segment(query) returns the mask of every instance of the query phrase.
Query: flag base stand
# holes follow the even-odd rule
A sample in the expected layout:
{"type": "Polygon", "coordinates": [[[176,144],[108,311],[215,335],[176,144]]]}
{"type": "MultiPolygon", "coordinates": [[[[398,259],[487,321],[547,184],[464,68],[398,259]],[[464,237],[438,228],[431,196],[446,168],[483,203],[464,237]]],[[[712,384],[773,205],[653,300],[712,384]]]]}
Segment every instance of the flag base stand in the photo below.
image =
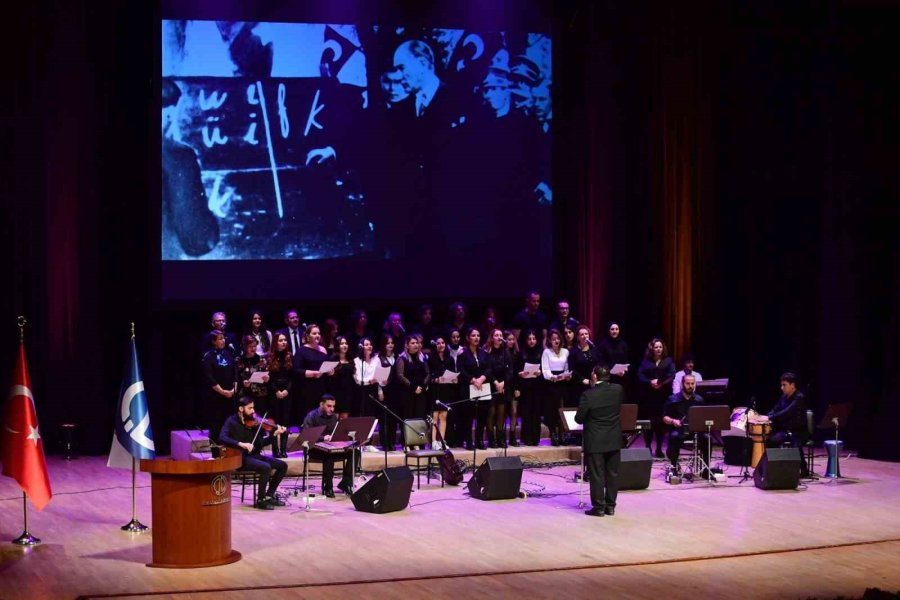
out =
{"type": "Polygon", "coordinates": [[[131,533],[142,533],[148,530],[150,528],[143,524],[137,519],[133,518],[130,522],[120,528],[123,531],[131,533]]]}
{"type": "Polygon", "coordinates": [[[34,546],[41,543],[40,539],[35,537],[25,530],[20,536],[12,541],[13,544],[24,546],[34,546]]]}

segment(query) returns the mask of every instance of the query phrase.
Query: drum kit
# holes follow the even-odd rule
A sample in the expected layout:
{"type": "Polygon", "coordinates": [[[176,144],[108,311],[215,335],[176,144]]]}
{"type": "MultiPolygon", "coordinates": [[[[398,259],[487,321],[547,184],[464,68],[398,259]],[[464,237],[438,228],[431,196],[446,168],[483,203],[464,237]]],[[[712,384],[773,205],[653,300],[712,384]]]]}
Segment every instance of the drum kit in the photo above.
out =
{"type": "Polygon", "coordinates": [[[772,424],[765,415],[761,415],[751,408],[743,407],[737,407],[732,411],[731,418],[731,422],[732,428],[739,429],[745,432],[752,442],[752,448],[750,466],[755,469],[765,452],[765,445],[771,433],[772,428],[772,424]]]}

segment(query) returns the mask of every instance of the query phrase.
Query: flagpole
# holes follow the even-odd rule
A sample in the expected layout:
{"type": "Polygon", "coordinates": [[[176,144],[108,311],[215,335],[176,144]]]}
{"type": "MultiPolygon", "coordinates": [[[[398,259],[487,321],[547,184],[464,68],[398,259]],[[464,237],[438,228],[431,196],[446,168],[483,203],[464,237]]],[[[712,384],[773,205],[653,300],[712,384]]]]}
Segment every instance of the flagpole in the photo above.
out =
{"type": "MultiPolygon", "coordinates": [[[[149,529],[136,518],[136,475],[137,465],[135,457],[132,455],[132,518],[130,522],[122,526],[121,530],[131,533],[141,533],[149,529]]],[[[131,322],[131,338],[134,339],[135,335],[135,326],[134,322],[131,322]]]]}
{"type": "Polygon", "coordinates": [[[27,507],[26,494],[23,490],[23,504],[24,526],[24,531],[20,536],[11,542],[15,544],[25,546],[33,546],[42,543],[40,539],[35,537],[28,531],[27,518],[27,507]]]}

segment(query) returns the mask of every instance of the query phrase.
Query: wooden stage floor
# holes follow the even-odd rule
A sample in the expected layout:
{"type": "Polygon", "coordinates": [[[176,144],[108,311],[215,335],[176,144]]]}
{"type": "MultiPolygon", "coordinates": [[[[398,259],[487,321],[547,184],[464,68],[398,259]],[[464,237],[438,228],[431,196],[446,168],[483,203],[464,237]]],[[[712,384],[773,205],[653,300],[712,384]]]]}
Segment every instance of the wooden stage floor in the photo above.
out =
{"type": "MultiPolygon", "coordinates": [[[[616,517],[588,518],[579,507],[579,485],[574,482],[575,465],[526,470],[522,477],[527,499],[486,502],[469,498],[464,487],[424,486],[413,493],[407,510],[380,516],[356,512],[347,496],[316,501],[313,512],[302,511],[301,498],[291,498],[292,506],[263,512],[240,504],[239,488],[233,489],[233,547],[243,553],[243,560],[227,566],[189,570],[163,570],[144,567],[151,557],[151,533],[131,535],[118,530],[130,517],[130,472],[105,468],[105,456],[68,461],[48,459],[55,498],[42,513],[29,509],[29,529],[44,542],[28,551],[7,543],[22,531],[21,491],[10,478],[0,477],[0,599],[150,597],[171,598],[462,598],[477,593],[490,598],[626,597],[645,598],[747,597],[784,598],[860,596],[867,587],[900,591],[900,464],[849,458],[840,467],[850,482],[812,482],[796,491],[764,491],[735,478],[711,488],[701,483],[672,486],[664,483],[662,462],[655,463],[649,490],[621,492],[616,517]]],[[[138,474],[138,517],[150,526],[149,477],[138,474]]]]}

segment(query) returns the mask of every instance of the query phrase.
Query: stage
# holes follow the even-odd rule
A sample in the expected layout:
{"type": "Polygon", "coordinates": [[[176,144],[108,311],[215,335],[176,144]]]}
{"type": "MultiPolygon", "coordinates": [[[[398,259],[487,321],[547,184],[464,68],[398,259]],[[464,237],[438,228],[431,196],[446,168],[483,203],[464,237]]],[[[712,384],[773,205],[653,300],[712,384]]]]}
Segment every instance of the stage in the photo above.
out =
{"type": "MultiPolygon", "coordinates": [[[[194,598],[322,598],[465,597],[477,592],[484,597],[712,597],[718,595],[776,598],[860,596],[867,587],[900,591],[896,559],[900,552],[900,464],[846,458],[840,466],[846,482],[813,481],[795,491],[763,491],[736,477],[710,487],[703,483],[665,484],[663,462],[655,462],[648,490],[621,492],[615,517],[592,518],[582,514],[575,465],[524,470],[522,487],[528,498],[487,502],[469,498],[465,486],[441,488],[438,481],[413,492],[408,509],[383,515],[356,512],[348,497],[319,498],[306,513],[301,497],[290,497],[290,506],[262,512],[240,502],[240,486],[233,487],[233,547],[244,555],[239,563],[206,569],[170,570],[149,568],[152,532],[133,536],[118,529],[130,519],[130,472],[105,468],[106,457],[87,457],[67,462],[55,456],[47,459],[55,497],[41,514],[29,506],[29,530],[44,542],[31,550],[7,543],[22,531],[21,491],[9,477],[0,479],[1,598],[151,597],[194,598]]],[[[151,527],[149,477],[138,473],[138,517],[151,527]]],[[[529,458],[548,460],[556,448],[523,449],[529,458]]],[[[736,476],[740,468],[731,466],[725,473],[736,476]]],[[[822,458],[815,470],[826,470],[822,458]]],[[[282,488],[296,483],[289,477],[282,488]]]]}

